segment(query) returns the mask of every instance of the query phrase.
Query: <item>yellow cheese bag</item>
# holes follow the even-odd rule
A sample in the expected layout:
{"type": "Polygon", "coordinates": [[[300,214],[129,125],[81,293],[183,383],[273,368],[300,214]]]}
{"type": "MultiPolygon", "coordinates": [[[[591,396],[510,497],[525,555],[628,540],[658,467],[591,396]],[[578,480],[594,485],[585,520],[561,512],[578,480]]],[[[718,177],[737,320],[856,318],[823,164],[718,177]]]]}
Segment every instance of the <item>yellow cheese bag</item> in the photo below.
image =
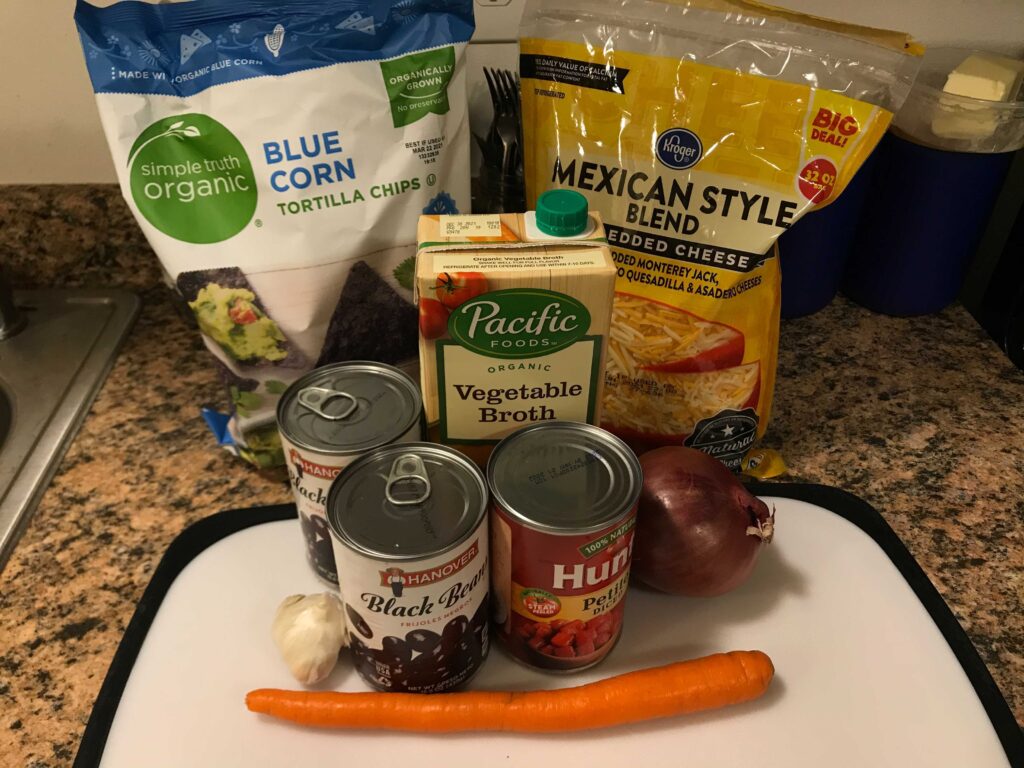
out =
{"type": "Polygon", "coordinates": [[[767,426],[775,379],[781,285],[775,239],[806,212],[834,201],[878,142],[913,83],[921,50],[903,34],[842,25],[748,2],[728,0],[530,0],[524,16],[520,61],[528,204],[547,188],[577,189],[602,216],[618,270],[605,385],[603,426],[621,436],[638,452],[657,445],[686,444],[705,450],[735,469],[767,426]]]}

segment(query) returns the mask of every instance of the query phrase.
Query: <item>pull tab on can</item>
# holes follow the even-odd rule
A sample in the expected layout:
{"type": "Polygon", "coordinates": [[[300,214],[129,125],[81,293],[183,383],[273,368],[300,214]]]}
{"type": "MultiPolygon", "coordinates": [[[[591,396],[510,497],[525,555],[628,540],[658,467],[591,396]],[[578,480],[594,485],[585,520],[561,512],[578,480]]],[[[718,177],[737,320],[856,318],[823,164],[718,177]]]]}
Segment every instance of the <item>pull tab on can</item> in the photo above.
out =
{"type": "Polygon", "coordinates": [[[308,387],[301,390],[297,395],[297,400],[301,405],[323,418],[330,421],[340,421],[345,419],[353,413],[358,407],[358,400],[348,393],[323,387],[308,387]],[[328,402],[337,399],[343,399],[347,401],[346,407],[338,414],[330,414],[324,410],[328,402]]]}
{"type": "Polygon", "coordinates": [[[421,458],[414,454],[403,454],[398,457],[392,465],[385,488],[385,495],[387,500],[394,505],[402,506],[419,504],[423,502],[430,496],[431,488],[425,465],[421,458]]]}

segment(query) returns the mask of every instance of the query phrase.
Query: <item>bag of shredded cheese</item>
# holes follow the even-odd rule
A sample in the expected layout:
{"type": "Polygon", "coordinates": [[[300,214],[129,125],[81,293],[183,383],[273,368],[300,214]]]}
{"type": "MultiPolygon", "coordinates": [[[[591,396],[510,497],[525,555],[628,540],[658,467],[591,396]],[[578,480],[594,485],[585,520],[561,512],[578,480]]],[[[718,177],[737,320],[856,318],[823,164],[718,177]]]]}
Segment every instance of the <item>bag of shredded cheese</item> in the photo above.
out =
{"type": "Polygon", "coordinates": [[[417,311],[412,302],[416,226],[420,214],[453,214],[470,208],[468,115],[465,91],[464,49],[474,29],[472,0],[201,0],[164,4],[125,1],[101,8],[79,0],[75,16],[97,102],[125,199],[179,295],[191,312],[230,394],[233,416],[223,442],[260,467],[284,463],[274,415],[277,401],[289,384],[313,367],[344,360],[376,360],[415,368],[418,356],[417,311]]]}
{"type": "Polygon", "coordinates": [[[657,445],[684,444],[705,450],[735,470],[767,426],[774,386],[779,329],[780,275],[775,240],[804,214],[836,199],[879,140],[912,84],[921,50],[902,34],[843,25],[737,0],[531,0],[525,14],[520,47],[527,197],[531,206],[545,189],[563,187],[580,191],[603,217],[618,271],[606,376],[603,426],[624,438],[638,452],[657,445]]]}

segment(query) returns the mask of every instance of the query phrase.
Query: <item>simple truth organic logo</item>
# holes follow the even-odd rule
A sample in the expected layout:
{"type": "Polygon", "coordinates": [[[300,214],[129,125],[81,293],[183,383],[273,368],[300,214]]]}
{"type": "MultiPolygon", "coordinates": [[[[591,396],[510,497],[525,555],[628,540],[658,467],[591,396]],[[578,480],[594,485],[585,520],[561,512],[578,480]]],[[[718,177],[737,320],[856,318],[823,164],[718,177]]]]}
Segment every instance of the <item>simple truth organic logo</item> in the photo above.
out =
{"type": "Polygon", "coordinates": [[[193,113],[165,118],[150,125],[137,137],[128,159],[131,192],[134,202],[147,221],[164,234],[185,242],[200,244],[216,243],[234,236],[249,224],[256,210],[257,190],[253,169],[247,154],[238,139],[219,122],[205,115],[193,113]]]}

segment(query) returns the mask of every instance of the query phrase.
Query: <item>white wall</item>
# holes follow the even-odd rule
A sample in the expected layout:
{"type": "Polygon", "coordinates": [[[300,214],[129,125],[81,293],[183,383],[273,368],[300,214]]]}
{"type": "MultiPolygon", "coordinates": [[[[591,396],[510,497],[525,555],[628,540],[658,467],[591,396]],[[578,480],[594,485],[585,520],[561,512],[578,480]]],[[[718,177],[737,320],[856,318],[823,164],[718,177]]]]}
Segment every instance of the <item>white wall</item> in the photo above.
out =
{"type": "MultiPolygon", "coordinates": [[[[5,39],[0,48],[0,94],[6,106],[6,119],[0,122],[0,183],[103,182],[115,180],[104,137],[101,132],[73,19],[74,0],[0,0],[0,25],[5,39]]],[[[907,30],[925,43],[979,46],[1018,55],[1024,53],[1024,0],[781,0],[781,4],[797,10],[869,25],[907,30]]],[[[485,0],[477,0],[478,5],[494,4],[485,0]]]]}
{"type": "Polygon", "coordinates": [[[5,30],[3,43],[0,47],[0,97],[6,105],[6,119],[0,123],[0,183],[90,182],[115,181],[115,175],[106,142],[101,129],[73,17],[74,0],[0,0],[0,30],[5,30]]]}

